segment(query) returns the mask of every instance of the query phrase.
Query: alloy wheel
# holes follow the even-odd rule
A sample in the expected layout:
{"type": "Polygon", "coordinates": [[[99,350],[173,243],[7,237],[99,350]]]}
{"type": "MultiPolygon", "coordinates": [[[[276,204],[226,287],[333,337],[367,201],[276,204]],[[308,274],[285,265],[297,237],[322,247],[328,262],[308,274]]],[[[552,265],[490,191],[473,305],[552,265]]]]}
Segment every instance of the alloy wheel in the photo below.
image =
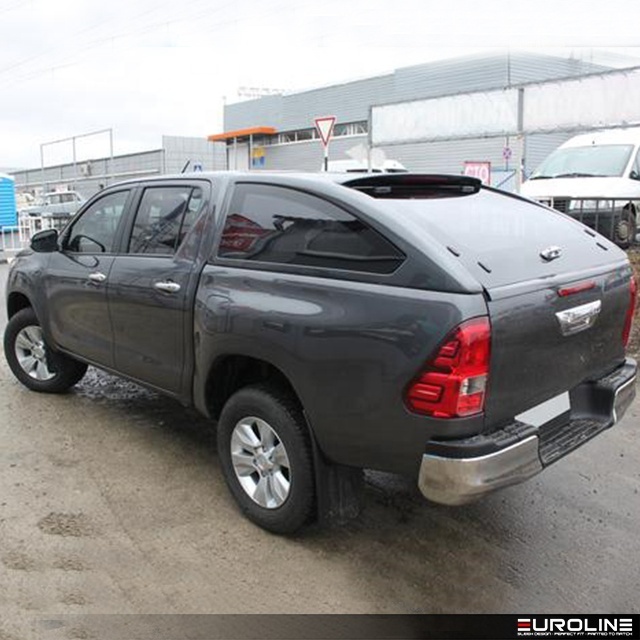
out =
{"type": "Polygon", "coordinates": [[[248,496],[260,506],[269,509],[275,509],[283,505],[289,496],[291,484],[291,476],[289,459],[284,445],[277,433],[266,421],[256,417],[246,417],[237,422],[231,436],[231,461],[238,481],[248,496]]]}
{"type": "Polygon", "coordinates": [[[24,327],[17,335],[15,342],[15,354],[18,362],[23,371],[32,378],[39,381],[47,381],[53,379],[56,374],[50,370],[47,358],[47,351],[41,327],[34,325],[24,327]]]}

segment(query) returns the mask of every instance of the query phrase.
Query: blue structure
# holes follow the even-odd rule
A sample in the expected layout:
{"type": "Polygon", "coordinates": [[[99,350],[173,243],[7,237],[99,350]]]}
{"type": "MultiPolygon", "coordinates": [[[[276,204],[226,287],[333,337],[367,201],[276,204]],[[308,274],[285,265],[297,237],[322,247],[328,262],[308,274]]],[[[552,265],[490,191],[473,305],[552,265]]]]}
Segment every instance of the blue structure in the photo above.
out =
{"type": "Polygon", "coordinates": [[[0,227],[15,227],[17,224],[17,214],[15,192],[15,185],[14,178],[8,175],[0,173],[0,227]]]}

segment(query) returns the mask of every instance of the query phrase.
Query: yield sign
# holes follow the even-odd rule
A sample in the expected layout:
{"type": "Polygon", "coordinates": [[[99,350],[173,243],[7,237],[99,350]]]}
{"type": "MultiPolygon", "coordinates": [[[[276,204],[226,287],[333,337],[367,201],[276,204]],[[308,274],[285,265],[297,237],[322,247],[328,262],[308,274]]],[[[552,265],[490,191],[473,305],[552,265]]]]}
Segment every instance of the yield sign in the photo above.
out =
{"type": "Polygon", "coordinates": [[[319,135],[321,139],[322,143],[326,148],[328,145],[333,132],[334,125],[336,121],[336,116],[326,116],[324,117],[315,118],[314,122],[319,135]]]}

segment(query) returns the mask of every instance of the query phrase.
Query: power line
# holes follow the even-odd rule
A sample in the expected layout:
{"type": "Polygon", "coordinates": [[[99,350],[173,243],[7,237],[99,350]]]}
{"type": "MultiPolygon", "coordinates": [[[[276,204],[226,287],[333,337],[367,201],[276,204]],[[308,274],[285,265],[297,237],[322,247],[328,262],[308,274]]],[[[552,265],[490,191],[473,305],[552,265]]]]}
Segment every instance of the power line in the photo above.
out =
{"type": "MultiPolygon", "coordinates": [[[[62,59],[54,65],[28,72],[5,81],[5,86],[13,86],[48,73],[52,73],[59,69],[73,66],[78,63],[77,57],[89,51],[98,48],[105,44],[130,37],[151,33],[161,28],[206,17],[210,17],[232,6],[237,6],[237,0],[232,0],[217,8],[213,13],[210,6],[204,11],[195,14],[167,20],[167,18],[160,21],[106,36],[91,41],[62,59]]],[[[214,23],[205,23],[207,27],[213,29],[240,22],[238,17],[214,23]]],[[[260,18],[274,13],[274,7],[269,7],[268,11],[261,14],[252,15],[253,18],[260,18]]],[[[207,0],[194,0],[192,6],[209,1],[207,0]]],[[[30,60],[42,57],[47,54],[43,53],[35,56],[30,60]]],[[[0,74],[13,70],[5,67],[4,71],[0,69],[0,74]]],[[[282,8],[287,2],[278,4],[275,9],[282,8]]],[[[12,66],[17,67],[19,63],[12,66]]]]}
{"type": "MultiPolygon", "coordinates": [[[[13,63],[0,69],[0,74],[4,74],[15,69],[23,66],[41,58],[48,57],[53,53],[60,50],[60,47],[51,47],[46,50],[13,63]]],[[[79,30],[67,36],[70,41],[75,41],[78,37],[100,28],[117,20],[122,20],[123,16],[120,13],[109,20],[97,22],[89,26],[79,30]]],[[[127,21],[135,21],[145,16],[156,12],[163,7],[167,7],[168,5],[175,6],[174,0],[165,0],[165,1],[128,18],[127,21]]],[[[111,35],[92,42],[101,43],[108,40],[114,36],[111,35]]],[[[206,0],[194,0],[198,4],[206,0]]],[[[23,5],[34,0],[27,0],[23,5]]]]}
{"type": "Polygon", "coordinates": [[[33,2],[33,0],[23,0],[7,7],[2,8],[0,11],[0,15],[2,15],[13,11],[19,9],[24,6],[33,2]]]}

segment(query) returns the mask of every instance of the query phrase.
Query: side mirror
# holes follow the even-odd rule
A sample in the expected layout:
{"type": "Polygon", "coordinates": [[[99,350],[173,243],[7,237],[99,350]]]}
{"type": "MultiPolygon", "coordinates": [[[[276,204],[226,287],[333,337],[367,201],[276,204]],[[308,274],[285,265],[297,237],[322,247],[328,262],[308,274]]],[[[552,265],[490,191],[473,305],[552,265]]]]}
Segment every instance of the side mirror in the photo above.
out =
{"type": "Polygon", "coordinates": [[[629,178],[633,180],[640,181],[640,174],[638,174],[638,172],[634,170],[632,170],[629,175],[629,178]]]}
{"type": "Polygon", "coordinates": [[[54,229],[47,229],[36,233],[31,237],[30,246],[34,252],[47,253],[55,252],[59,250],[58,239],[58,231],[54,229]]]}

